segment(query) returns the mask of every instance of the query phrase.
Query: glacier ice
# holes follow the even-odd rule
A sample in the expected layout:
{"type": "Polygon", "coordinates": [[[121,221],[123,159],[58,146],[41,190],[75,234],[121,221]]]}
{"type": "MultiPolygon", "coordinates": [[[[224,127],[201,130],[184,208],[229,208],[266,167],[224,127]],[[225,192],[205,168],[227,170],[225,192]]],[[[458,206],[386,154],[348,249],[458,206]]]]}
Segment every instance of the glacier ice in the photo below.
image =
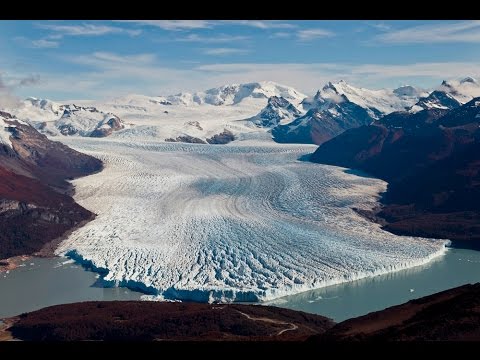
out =
{"type": "Polygon", "coordinates": [[[127,286],[145,291],[154,298],[161,299],[229,302],[234,301],[261,301],[342,282],[424,264],[445,251],[445,241],[396,236],[382,230],[379,226],[359,216],[351,207],[371,208],[387,185],[384,181],[348,174],[341,168],[298,161],[301,156],[312,152],[316,147],[305,145],[279,144],[252,139],[219,146],[160,142],[146,139],[114,139],[68,138],[63,141],[77,150],[99,157],[107,164],[102,172],[75,180],[76,192],[75,198],[81,205],[98,214],[97,218],[71,234],[57,249],[58,253],[70,255],[78,261],[86,261],[105,274],[103,281],[108,286],[127,286]]]}

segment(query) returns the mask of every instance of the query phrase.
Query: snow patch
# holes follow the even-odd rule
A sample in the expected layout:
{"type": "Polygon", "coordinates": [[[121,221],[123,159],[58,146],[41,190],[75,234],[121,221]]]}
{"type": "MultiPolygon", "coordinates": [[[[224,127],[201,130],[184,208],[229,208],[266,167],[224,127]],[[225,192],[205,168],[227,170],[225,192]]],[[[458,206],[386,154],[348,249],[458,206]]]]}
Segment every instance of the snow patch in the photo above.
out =
{"type": "Polygon", "coordinates": [[[4,118],[0,116],[0,144],[2,144],[8,146],[8,147],[13,148],[13,146],[12,142],[10,138],[12,134],[9,130],[10,129],[16,128],[16,125],[8,124],[4,118]]]}

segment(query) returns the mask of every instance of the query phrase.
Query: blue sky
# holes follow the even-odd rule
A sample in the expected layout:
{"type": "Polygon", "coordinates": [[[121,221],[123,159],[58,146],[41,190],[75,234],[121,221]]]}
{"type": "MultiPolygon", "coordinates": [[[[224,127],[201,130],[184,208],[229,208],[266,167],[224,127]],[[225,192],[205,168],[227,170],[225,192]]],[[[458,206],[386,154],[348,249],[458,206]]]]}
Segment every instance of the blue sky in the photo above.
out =
{"type": "Polygon", "coordinates": [[[132,21],[0,21],[0,89],[7,89],[20,97],[33,96],[57,100],[106,98],[131,93],[151,95],[164,95],[181,91],[195,91],[230,83],[270,80],[292,86],[308,94],[312,93],[326,82],[343,79],[355,85],[374,88],[393,87],[408,84],[431,88],[439,84],[441,80],[480,75],[480,21],[250,21],[138,20],[132,21]]]}

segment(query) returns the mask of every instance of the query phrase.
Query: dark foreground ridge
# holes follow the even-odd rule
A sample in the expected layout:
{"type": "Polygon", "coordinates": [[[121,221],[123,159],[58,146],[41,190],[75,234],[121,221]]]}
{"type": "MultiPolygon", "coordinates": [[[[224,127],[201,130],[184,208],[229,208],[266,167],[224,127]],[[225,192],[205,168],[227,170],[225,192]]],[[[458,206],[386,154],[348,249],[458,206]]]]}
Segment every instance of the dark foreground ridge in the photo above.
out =
{"type": "Polygon", "coordinates": [[[15,256],[32,254],[42,249],[44,245],[59,237],[80,224],[93,218],[94,214],[75,203],[71,196],[74,190],[68,180],[94,173],[102,169],[102,162],[95,158],[78,152],[58,142],[52,141],[25,123],[19,121],[8,113],[0,112],[0,116],[7,125],[4,129],[10,132],[11,146],[6,144],[0,144],[0,224],[0,260],[15,256]]]}
{"type": "Polygon", "coordinates": [[[251,305],[219,305],[192,303],[153,302],[131,301],[110,301],[108,302],[90,302],[53,306],[20,316],[18,320],[11,329],[12,336],[23,340],[46,341],[96,340],[117,341],[121,340],[136,341],[171,340],[241,341],[304,340],[312,335],[322,333],[334,324],[330,319],[317,315],[274,307],[251,305]]]}
{"type": "Polygon", "coordinates": [[[404,304],[391,307],[381,311],[375,312],[356,318],[347,320],[336,325],[324,334],[312,337],[309,341],[480,341],[480,283],[466,285],[410,301],[404,304]]]}
{"type": "Polygon", "coordinates": [[[53,306],[5,320],[4,330],[0,330],[0,339],[8,340],[13,338],[30,341],[69,341],[73,340],[140,341],[164,340],[171,341],[306,341],[313,343],[352,341],[480,341],[480,284],[462,286],[342,322],[335,325],[330,319],[317,315],[269,306],[251,305],[148,302],[134,301],[87,302],[53,306]]]}
{"type": "Polygon", "coordinates": [[[475,98],[464,105],[451,110],[439,109],[427,109],[414,114],[406,112],[396,112],[385,116],[371,125],[349,130],[320,146],[311,157],[311,161],[362,170],[389,182],[388,190],[382,200],[385,206],[378,216],[386,220],[385,229],[396,234],[451,239],[457,245],[480,248],[480,98],[475,98]]]}

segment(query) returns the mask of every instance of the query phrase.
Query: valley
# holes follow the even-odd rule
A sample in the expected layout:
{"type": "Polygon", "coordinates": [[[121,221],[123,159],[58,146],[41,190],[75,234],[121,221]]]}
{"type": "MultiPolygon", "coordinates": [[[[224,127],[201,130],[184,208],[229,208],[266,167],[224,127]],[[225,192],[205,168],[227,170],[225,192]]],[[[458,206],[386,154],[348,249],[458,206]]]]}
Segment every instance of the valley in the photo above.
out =
{"type": "MultiPolygon", "coordinates": [[[[361,215],[375,210],[388,185],[385,181],[362,175],[345,168],[304,161],[313,153],[317,153],[351,131],[378,126],[387,120],[390,128],[398,128],[397,114],[418,118],[425,112],[447,113],[451,107],[461,109],[468,95],[457,101],[452,95],[440,95],[439,90],[430,94],[412,87],[375,91],[357,88],[343,82],[326,84],[312,99],[291,88],[270,82],[223,86],[200,93],[153,97],[135,95],[98,102],[76,101],[64,105],[47,100],[28,98],[22,107],[12,110],[13,118],[30,124],[53,140],[59,140],[70,148],[102,163],[103,170],[71,181],[75,191],[73,198],[78,205],[95,215],[81,226],[71,230],[54,251],[100,273],[99,285],[107,287],[126,287],[144,293],[143,299],[209,302],[264,302],[302,294],[314,290],[425,265],[445,254],[449,241],[423,236],[399,236],[385,230],[378,224],[361,215]]],[[[353,163],[334,163],[335,156],[330,155],[326,163],[357,168],[353,163]]],[[[458,83],[455,90],[472,84],[458,83]]],[[[369,142],[362,139],[360,147],[369,142]]]]}

